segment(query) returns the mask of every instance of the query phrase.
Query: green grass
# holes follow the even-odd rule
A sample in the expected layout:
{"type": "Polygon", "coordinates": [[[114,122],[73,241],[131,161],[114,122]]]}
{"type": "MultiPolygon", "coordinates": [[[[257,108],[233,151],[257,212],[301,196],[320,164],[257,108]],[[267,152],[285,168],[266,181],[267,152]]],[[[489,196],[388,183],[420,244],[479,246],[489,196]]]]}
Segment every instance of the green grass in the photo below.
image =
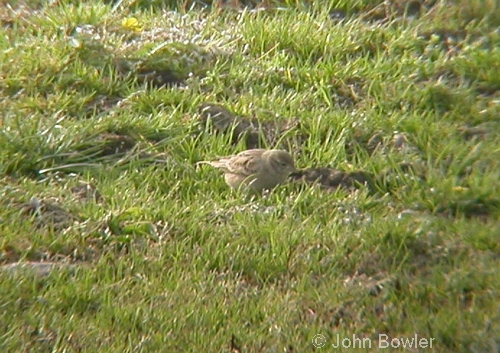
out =
{"type": "Polygon", "coordinates": [[[328,1],[323,7],[287,0],[279,10],[237,12],[198,5],[187,11],[172,11],[167,2],[124,2],[119,6],[89,1],[74,6],[70,1],[13,3],[0,9],[0,266],[21,262],[52,262],[62,266],[44,277],[25,271],[0,270],[0,352],[304,352],[317,350],[310,341],[319,333],[331,344],[339,337],[371,338],[373,352],[378,350],[379,333],[391,338],[414,337],[435,338],[432,352],[496,352],[500,343],[500,244],[500,48],[500,10],[496,1],[426,1],[418,18],[404,18],[404,1],[386,8],[369,1],[328,1]],[[215,169],[194,167],[196,162],[242,151],[246,144],[223,134],[215,134],[200,123],[199,106],[205,102],[218,104],[239,115],[277,124],[298,123],[273,145],[291,150],[300,168],[331,167],[346,171],[365,171],[377,176],[376,184],[351,190],[326,190],[316,185],[287,183],[263,198],[249,199],[231,192],[215,169]],[[122,27],[123,18],[137,18],[142,31],[122,27]],[[341,21],[332,20],[328,14],[335,9],[347,16],[341,21]]]}

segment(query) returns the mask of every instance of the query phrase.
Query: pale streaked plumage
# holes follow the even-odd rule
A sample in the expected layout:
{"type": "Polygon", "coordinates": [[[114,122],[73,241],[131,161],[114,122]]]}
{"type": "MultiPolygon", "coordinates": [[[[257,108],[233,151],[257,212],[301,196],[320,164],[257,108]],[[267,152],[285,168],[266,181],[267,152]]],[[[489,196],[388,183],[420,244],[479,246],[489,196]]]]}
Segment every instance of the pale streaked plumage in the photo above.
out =
{"type": "Polygon", "coordinates": [[[290,173],[295,171],[293,158],[287,151],[279,150],[251,149],[235,155],[224,157],[216,161],[204,161],[196,163],[198,164],[207,164],[220,169],[224,172],[226,183],[231,187],[237,189],[243,186],[247,186],[251,191],[260,193],[265,189],[269,190],[282,183],[286,180],[290,173]]]}

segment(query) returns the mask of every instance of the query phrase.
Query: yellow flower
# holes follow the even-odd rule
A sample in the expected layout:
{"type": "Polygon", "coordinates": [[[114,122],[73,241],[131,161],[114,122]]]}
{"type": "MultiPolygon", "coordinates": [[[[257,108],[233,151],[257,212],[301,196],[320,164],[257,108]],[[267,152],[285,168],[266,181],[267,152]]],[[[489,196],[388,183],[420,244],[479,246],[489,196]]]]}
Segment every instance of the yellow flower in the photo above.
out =
{"type": "Polygon", "coordinates": [[[132,31],[139,32],[142,30],[142,27],[137,19],[133,17],[128,17],[130,18],[124,18],[122,21],[121,25],[125,28],[132,31]]]}

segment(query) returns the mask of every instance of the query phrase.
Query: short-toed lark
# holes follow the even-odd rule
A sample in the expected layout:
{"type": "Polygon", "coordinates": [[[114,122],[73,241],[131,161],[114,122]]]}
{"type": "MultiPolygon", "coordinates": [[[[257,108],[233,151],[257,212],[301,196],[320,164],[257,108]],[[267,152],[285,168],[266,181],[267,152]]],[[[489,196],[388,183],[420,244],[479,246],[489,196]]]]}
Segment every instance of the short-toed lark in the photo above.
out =
{"type": "Polygon", "coordinates": [[[196,163],[198,164],[208,164],[214,167],[218,168],[224,172],[225,180],[228,185],[233,188],[238,189],[246,187],[253,192],[259,193],[265,190],[269,190],[284,182],[291,173],[296,171],[293,158],[289,153],[283,150],[250,149],[235,155],[223,157],[215,161],[204,161],[196,163]]]}

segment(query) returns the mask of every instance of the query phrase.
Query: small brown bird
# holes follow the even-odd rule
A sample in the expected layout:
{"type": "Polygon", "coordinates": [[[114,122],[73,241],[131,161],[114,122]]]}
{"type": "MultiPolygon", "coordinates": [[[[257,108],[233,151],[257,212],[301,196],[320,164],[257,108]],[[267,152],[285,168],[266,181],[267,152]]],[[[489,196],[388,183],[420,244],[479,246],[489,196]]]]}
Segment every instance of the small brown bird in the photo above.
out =
{"type": "Polygon", "coordinates": [[[204,161],[196,163],[198,164],[207,164],[220,169],[224,172],[226,183],[231,187],[237,189],[241,187],[247,187],[253,192],[259,193],[263,190],[269,190],[282,183],[286,180],[290,173],[296,171],[293,158],[288,152],[282,150],[250,149],[235,155],[224,157],[216,161],[204,161]]]}

